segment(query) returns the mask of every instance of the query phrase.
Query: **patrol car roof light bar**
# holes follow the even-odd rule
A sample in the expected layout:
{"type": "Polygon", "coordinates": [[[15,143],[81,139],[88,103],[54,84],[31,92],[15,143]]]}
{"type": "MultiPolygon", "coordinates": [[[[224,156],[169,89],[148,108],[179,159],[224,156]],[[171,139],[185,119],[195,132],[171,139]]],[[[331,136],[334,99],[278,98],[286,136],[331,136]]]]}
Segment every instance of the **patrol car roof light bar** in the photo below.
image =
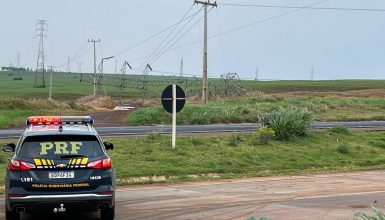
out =
{"type": "Polygon", "coordinates": [[[29,117],[26,121],[26,126],[33,125],[49,125],[68,124],[88,124],[93,125],[94,121],[92,117],[88,116],[31,116],[33,117],[29,117]]]}

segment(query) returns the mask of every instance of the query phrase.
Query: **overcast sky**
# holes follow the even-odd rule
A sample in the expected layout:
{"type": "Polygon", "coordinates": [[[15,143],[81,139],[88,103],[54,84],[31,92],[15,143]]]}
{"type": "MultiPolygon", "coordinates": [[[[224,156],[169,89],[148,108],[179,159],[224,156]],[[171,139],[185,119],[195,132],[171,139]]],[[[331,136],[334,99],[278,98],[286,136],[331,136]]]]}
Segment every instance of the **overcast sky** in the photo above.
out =
{"type": "MultiPolygon", "coordinates": [[[[182,56],[184,61],[183,73],[201,76],[202,70],[203,24],[201,6],[193,5],[193,0],[176,0],[172,1],[150,0],[143,1],[123,0],[53,0],[0,0],[0,22],[1,26],[0,43],[0,66],[16,65],[16,53],[21,52],[21,66],[36,68],[38,41],[36,34],[36,24],[39,19],[47,19],[48,29],[45,47],[46,55],[46,65],[63,66],[59,70],[66,70],[67,57],[71,57],[71,72],[78,71],[77,62],[83,62],[82,71],[93,72],[92,50],[87,40],[100,38],[101,42],[97,44],[98,63],[102,57],[120,55],[113,59],[106,61],[105,71],[114,73],[116,58],[119,70],[125,59],[135,68],[139,68],[173,29],[172,28],[155,38],[124,53],[120,52],[176,23],[189,11],[188,17],[196,13],[192,20],[187,19],[181,25],[176,27],[174,33],[183,33],[193,26],[189,32],[171,47],[157,59],[150,59],[150,64],[155,71],[164,71],[179,74],[182,56]],[[192,42],[199,42],[185,47],[180,47],[192,42]]],[[[260,79],[310,79],[311,68],[314,67],[314,79],[345,79],[350,78],[385,79],[385,12],[325,10],[302,10],[226,34],[217,35],[224,32],[292,11],[293,9],[242,7],[220,5],[209,12],[209,36],[217,36],[209,40],[209,77],[215,77],[228,72],[237,72],[241,78],[254,78],[258,67],[260,79]]],[[[316,6],[319,7],[372,8],[385,9],[385,0],[330,0],[316,6]]],[[[219,4],[229,3],[295,6],[306,6],[321,0],[218,0],[219,4]]]]}

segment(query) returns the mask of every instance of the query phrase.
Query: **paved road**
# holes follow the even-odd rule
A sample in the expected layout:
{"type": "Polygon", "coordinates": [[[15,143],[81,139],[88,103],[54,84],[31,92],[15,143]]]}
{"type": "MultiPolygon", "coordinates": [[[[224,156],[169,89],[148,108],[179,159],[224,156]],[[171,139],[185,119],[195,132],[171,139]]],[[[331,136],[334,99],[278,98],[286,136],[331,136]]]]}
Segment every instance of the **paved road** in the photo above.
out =
{"type": "MultiPolygon", "coordinates": [[[[155,132],[160,132],[166,134],[171,134],[171,127],[169,126],[158,125],[150,126],[131,126],[109,127],[98,127],[98,124],[96,124],[96,130],[103,136],[137,136],[144,135],[155,132]]],[[[251,131],[256,129],[260,127],[260,124],[253,124],[225,124],[203,125],[186,125],[178,126],[177,130],[179,134],[186,134],[209,133],[229,132],[240,131],[251,131]]],[[[311,125],[312,129],[324,129],[336,126],[344,126],[350,128],[378,129],[382,130],[385,129],[385,121],[364,121],[360,122],[318,122],[311,125]]],[[[0,138],[15,138],[19,137],[23,130],[21,129],[11,129],[9,130],[0,130],[0,138]]]]}
{"type": "MultiPolygon", "coordinates": [[[[152,219],[156,220],[165,219],[240,219],[244,220],[252,216],[268,216],[276,220],[344,220],[352,219],[354,213],[361,211],[370,212],[370,203],[381,209],[385,210],[385,171],[362,172],[338,174],[272,177],[192,183],[148,185],[120,187],[117,193],[117,213],[116,220],[137,219],[152,219]]],[[[55,218],[55,219],[90,220],[95,220],[99,217],[97,213],[78,215],[69,215],[55,218]]],[[[38,219],[32,216],[22,216],[22,220],[38,219]]],[[[39,219],[52,219],[52,216],[46,216],[39,219]]],[[[0,218],[4,216],[0,206],[0,218]]]]}

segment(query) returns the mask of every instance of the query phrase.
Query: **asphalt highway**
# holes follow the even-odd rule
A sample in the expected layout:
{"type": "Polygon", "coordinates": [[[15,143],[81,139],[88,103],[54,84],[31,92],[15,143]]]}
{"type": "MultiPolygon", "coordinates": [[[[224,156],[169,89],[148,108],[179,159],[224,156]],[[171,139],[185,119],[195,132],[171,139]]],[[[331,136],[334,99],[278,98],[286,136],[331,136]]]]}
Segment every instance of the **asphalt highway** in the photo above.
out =
{"type": "MultiPolygon", "coordinates": [[[[231,132],[250,131],[255,130],[261,126],[260,124],[251,123],[249,124],[222,124],[200,125],[183,125],[177,126],[177,130],[178,134],[193,134],[212,133],[231,132]]],[[[148,133],[159,132],[165,134],[171,134],[171,126],[160,125],[144,126],[130,126],[108,127],[98,127],[96,123],[95,127],[101,136],[109,137],[114,136],[138,136],[147,135],[148,133]]],[[[318,122],[311,125],[312,129],[325,129],[330,128],[336,126],[344,126],[349,128],[362,129],[376,129],[381,130],[385,129],[385,121],[363,121],[359,122],[318,122]]],[[[22,129],[11,129],[7,130],[0,130],[0,138],[18,138],[24,130],[22,129]]]]}
{"type": "MultiPolygon", "coordinates": [[[[371,205],[385,211],[385,171],[368,171],[363,172],[332,174],[271,177],[262,177],[258,178],[223,180],[219,181],[172,184],[138,185],[134,186],[118,187],[116,202],[116,220],[152,219],[156,220],[171,219],[183,220],[192,219],[214,219],[227,220],[234,219],[245,220],[253,216],[258,217],[267,216],[275,220],[344,220],[353,219],[354,214],[361,211],[371,214],[371,205]]],[[[62,220],[66,219],[79,220],[94,220],[99,219],[99,213],[67,214],[58,216],[45,213],[41,216],[23,215],[21,220],[44,219],[51,219],[62,220]]],[[[0,218],[4,220],[4,203],[0,202],[0,218]]]]}

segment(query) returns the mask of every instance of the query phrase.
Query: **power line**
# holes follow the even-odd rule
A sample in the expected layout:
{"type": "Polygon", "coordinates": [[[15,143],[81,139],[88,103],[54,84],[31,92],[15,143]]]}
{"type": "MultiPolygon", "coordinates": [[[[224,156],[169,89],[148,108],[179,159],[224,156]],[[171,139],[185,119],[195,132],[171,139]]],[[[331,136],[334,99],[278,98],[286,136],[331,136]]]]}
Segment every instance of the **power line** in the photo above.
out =
{"type": "Polygon", "coordinates": [[[164,49],[166,47],[172,42],[175,38],[192,20],[199,12],[200,10],[194,13],[186,23],[188,23],[174,35],[173,34],[175,31],[182,22],[186,20],[185,19],[193,7],[192,5],[183,16],[180,20],[180,21],[176,23],[176,24],[173,28],[169,33],[161,42],[156,48],[148,57],[142,64],[139,68],[141,69],[144,66],[148,63],[154,62],[153,61],[154,57],[158,56],[164,49]],[[173,35],[173,36],[169,41],[169,38],[173,35]]]}
{"type": "MultiPolygon", "coordinates": [[[[183,19],[182,20],[177,22],[174,24],[167,27],[155,34],[150,36],[151,37],[146,38],[143,40],[123,50],[119,52],[114,55],[115,57],[119,56],[124,53],[141,45],[150,40],[151,40],[156,37],[171,29],[172,28],[177,25],[193,16],[195,14],[188,16],[183,19]]],[[[191,10],[193,6],[189,9],[189,11],[191,10]]]]}
{"type": "MultiPolygon", "coordinates": [[[[255,25],[257,25],[275,19],[288,15],[292,14],[310,7],[321,4],[330,0],[323,0],[303,7],[285,12],[280,14],[265,18],[261,20],[256,21],[252,23],[235,28],[229,30],[224,32],[219,33],[209,37],[209,39],[213,39],[221,36],[224,35],[244,29],[246,29],[255,25]]],[[[183,45],[178,46],[171,49],[169,50],[175,50],[186,47],[202,42],[202,40],[197,40],[185,44],[183,45]]]]}
{"type": "MultiPolygon", "coordinates": [[[[151,64],[158,60],[161,56],[167,52],[177,43],[191,31],[193,27],[195,27],[203,18],[203,16],[194,23],[172,43],[169,40],[168,47],[166,48],[163,49],[165,50],[159,52],[149,63],[151,63],[151,64]],[[170,43],[172,44],[169,44],[170,43]]],[[[190,20],[175,36],[174,38],[178,36],[178,34],[182,32],[188,25],[192,20],[190,20]]],[[[209,13],[211,10],[210,8],[209,13]]]]}
{"type": "Polygon", "coordinates": [[[288,9],[300,9],[319,10],[329,10],[348,11],[361,11],[380,12],[385,12],[385,9],[367,8],[355,8],[335,7],[316,7],[296,6],[289,6],[275,5],[271,5],[251,4],[246,4],[228,3],[222,3],[217,5],[226,6],[246,7],[271,8],[288,9]]]}

